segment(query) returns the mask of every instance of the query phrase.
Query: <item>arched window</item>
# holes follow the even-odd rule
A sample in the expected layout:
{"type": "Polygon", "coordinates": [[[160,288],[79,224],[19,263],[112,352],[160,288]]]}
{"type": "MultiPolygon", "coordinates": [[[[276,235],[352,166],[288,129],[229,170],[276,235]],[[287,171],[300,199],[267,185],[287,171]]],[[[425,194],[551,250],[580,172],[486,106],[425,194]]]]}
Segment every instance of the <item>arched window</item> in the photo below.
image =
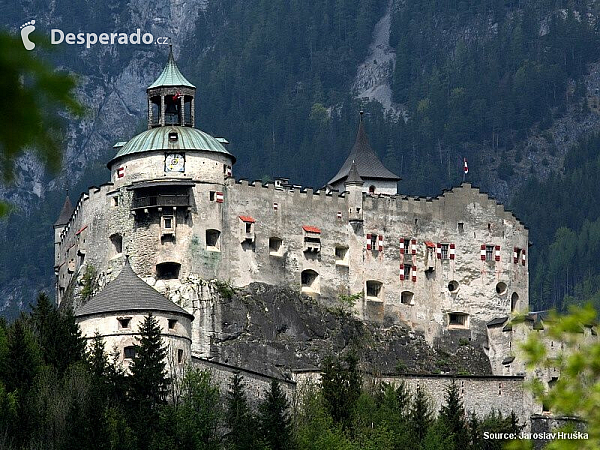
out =
{"type": "Polygon", "coordinates": [[[319,274],[315,271],[311,269],[306,270],[302,271],[301,276],[302,292],[315,293],[319,293],[319,274]]]}

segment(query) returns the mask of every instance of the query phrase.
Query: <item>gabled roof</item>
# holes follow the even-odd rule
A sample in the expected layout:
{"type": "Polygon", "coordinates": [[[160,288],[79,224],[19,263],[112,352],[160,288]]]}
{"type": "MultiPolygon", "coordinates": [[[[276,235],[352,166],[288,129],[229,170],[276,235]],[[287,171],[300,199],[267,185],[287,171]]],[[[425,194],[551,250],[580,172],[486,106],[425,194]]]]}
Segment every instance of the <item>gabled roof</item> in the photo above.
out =
{"type": "Polygon", "coordinates": [[[173,56],[172,47],[171,47],[167,64],[163,70],[162,74],[147,88],[150,89],[165,86],[179,86],[193,88],[195,89],[195,86],[188,81],[182,74],[178,68],[173,56]]]}
{"type": "Polygon", "coordinates": [[[358,172],[355,161],[353,159],[349,173],[345,181],[345,183],[350,184],[360,184],[360,185],[364,184],[362,179],[358,173],[358,172]]]}
{"type": "Polygon", "coordinates": [[[79,317],[107,313],[121,313],[146,311],[150,312],[154,311],[173,314],[184,315],[193,319],[192,315],[165,297],[138,277],[132,269],[127,258],[123,268],[119,275],[90,300],[75,311],[75,316],[79,317]]]}
{"type": "Polygon", "coordinates": [[[356,166],[357,173],[362,180],[369,179],[383,179],[395,181],[402,179],[390,171],[385,167],[369,144],[367,136],[364,127],[361,115],[356,141],[348,157],[339,171],[329,182],[328,184],[332,185],[345,179],[349,176],[353,162],[356,166]]]}
{"type": "Polygon", "coordinates": [[[55,223],[54,222],[54,226],[59,226],[64,225],[68,223],[70,219],[74,209],[71,203],[68,195],[67,194],[64,204],[58,217],[55,223]]]}

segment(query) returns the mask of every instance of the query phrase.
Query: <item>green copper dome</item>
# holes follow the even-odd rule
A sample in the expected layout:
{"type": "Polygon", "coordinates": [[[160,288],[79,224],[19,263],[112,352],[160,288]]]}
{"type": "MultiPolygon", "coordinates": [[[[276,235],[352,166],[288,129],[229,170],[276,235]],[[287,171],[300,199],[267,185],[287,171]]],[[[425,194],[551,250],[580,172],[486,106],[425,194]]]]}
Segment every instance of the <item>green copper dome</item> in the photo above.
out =
{"type": "Polygon", "coordinates": [[[171,47],[167,64],[159,77],[147,88],[150,89],[160,87],[175,86],[179,86],[193,88],[195,89],[195,86],[188,81],[182,74],[178,68],[174,59],[171,47]]]}
{"type": "Polygon", "coordinates": [[[235,157],[229,153],[221,143],[215,138],[204,132],[194,128],[177,126],[165,126],[151,129],[143,132],[137,135],[127,142],[118,152],[108,164],[109,167],[116,160],[122,157],[138,153],[163,150],[168,151],[191,151],[189,150],[212,152],[223,154],[228,156],[235,162],[235,157]]]}

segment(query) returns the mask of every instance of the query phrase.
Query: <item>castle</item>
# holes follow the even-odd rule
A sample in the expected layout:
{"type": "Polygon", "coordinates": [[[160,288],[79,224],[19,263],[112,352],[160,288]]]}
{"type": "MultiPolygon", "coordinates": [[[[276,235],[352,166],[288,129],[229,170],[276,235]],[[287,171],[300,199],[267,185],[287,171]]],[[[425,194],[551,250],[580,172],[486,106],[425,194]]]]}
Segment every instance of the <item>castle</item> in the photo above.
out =
{"type": "Polygon", "coordinates": [[[195,128],[195,88],[180,72],[171,53],[164,71],[148,89],[148,129],[127,141],[115,144],[115,155],[109,162],[111,181],[82,194],[73,208],[68,197],[55,225],[55,258],[56,296],[59,304],[78,291],[85,266],[93,266],[98,271],[101,289],[95,297],[75,311],[83,333],[89,338],[98,330],[128,361],[137,324],[148,311],[157,315],[170,342],[172,360],[181,364],[191,357],[210,358],[207,333],[214,325],[202,305],[202,280],[225,280],[237,288],[255,282],[292,287],[323,302],[336,302],[340,296],[355,299],[352,311],[356,317],[369,321],[407,324],[433,345],[440,339],[463,339],[484,348],[491,362],[492,378],[468,381],[481,387],[483,403],[488,395],[501,396],[502,383],[515,391],[507,405],[528,413],[541,412],[526,395],[523,388],[524,365],[515,360],[512,344],[514,331],[505,326],[512,312],[528,307],[528,229],[512,213],[467,182],[434,198],[417,198],[397,193],[399,177],[385,168],[370,145],[361,114],[356,141],[341,169],[321,190],[304,189],[281,178],[267,184],[233,178],[234,157],[227,149],[227,139],[212,136],[195,128]]]}

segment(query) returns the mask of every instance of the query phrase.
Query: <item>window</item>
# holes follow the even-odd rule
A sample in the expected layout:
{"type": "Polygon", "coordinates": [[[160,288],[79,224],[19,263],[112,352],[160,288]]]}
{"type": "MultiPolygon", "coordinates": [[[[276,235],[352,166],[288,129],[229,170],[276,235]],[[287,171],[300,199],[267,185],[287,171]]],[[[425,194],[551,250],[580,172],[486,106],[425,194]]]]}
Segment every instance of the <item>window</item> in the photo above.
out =
{"type": "Polygon", "coordinates": [[[178,321],[177,319],[168,319],[168,328],[172,330],[176,328],[175,327],[178,321]]]}
{"type": "Polygon", "coordinates": [[[468,328],[468,314],[456,312],[454,313],[449,313],[448,316],[448,323],[449,327],[460,328],[468,328]]]}
{"type": "Polygon", "coordinates": [[[315,293],[319,293],[319,276],[317,272],[311,269],[306,270],[302,271],[301,276],[302,292],[315,293]]]}
{"type": "Polygon", "coordinates": [[[210,230],[206,230],[206,242],[207,250],[210,251],[220,251],[220,231],[212,229],[208,229],[210,230]]]}
{"type": "Polygon", "coordinates": [[[118,196],[114,196],[113,198],[112,196],[112,203],[114,207],[120,206],[119,205],[119,200],[118,196]]]}
{"type": "Polygon", "coordinates": [[[348,247],[346,246],[336,246],[335,249],[335,254],[336,264],[341,265],[348,265],[348,247]]]}
{"type": "Polygon", "coordinates": [[[162,234],[164,235],[168,234],[170,235],[174,234],[175,230],[175,217],[171,215],[163,215],[162,218],[162,234]]]}
{"type": "Polygon", "coordinates": [[[119,234],[114,234],[110,236],[110,240],[112,245],[112,250],[113,256],[120,255],[122,252],[122,236],[119,234]]]}
{"type": "Polygon", "coordinates": [[[403,291],[401,294],[401,303],[403,304],[410,305],[414,305],[414,293],[413,293],[409,291],[403,291]]]}
{"type": "Polygon", "coordinates": [[[251,233],[252,231],[252,223],[248,222],[246,222],[245,225],[245,232],[247,233],[251,233]]]}
{"type": "Polygon", "coordinates": [[[441,259],[445,260],[448,259],[449,259],[449,244],[441,244],[441,259]]]}
{"type": "Polygon", "coordinates": [[[209,194],[209,200],[211,201],[215,201],[215,196],[216,192],[214,191],[210,191],[209,194]]]}
{"type": "Polygon", "coordinates": [[[370,280],[366,282],[366,296],[368,297],[375,298],[379,298],[381,297],[382,289],[382,283],[378,281],[372,280],[370,280]]]}
{"type": "Polygon", "coordinates": [[[496,292],[498,295],[502,295],[506,294],[507,290],[507,286],[506,283],[502,282],[498,282],[496,286],[496,292]]]}
{"type": "Polygon", "coordinates": [[[131,318],[129,317],[123,318],[117,318],[119,325],[119,329],[129,329],[130,327],[131,322],[131,318]]]}
{"type": "Polygon", "coordinates": [[[457,226],[458,228],[458,232],[461,234],[465,233],[464,232],[464,223],[462,222],[458,222],[457,226]]]}
{"type": "Polygon", "coordinates": [[[171,279],[178,279],[181,265],[175,262],[166,262],[156,265],[156,274],[158,279],[164,279],[162,280],[171,279]]]}
{"type": "Polygon", "coordinates": [[[273,256],[281,256],[282,254],[282,239],[281,239],[277,237],[270,237],[269,240],[269,254],[273,256]]]}
{"type": "Polygon", "coordinates": [[[124,347],[124,359],[133,359],[136,355],[135,347],[133,346],[126,346],[128,347],[124,347]]]}
{"type": "Polygon", "coordinates": [[[459,286],[459,284],[457,281],[453,280],[449,282],[448,287],[448,291],[452,293],[454,293],[458,290],[459,286]]]}
{"type": "Polygon", "coordinates": [[[377,188],[373,185],[370,185],[369,188],[369,194],[374,194],[376,189],[377,188]]]}
{"type": "Polygon", "coordinates": [[[404,250],[406,254],[410,254],[412,253],[411,240],[409,239],[404,239],[403,242],[404,250]]]}
{"type": "Polygon", "coordinates": [[[485,260],[488,261],[494,261],[494,251],[495,247],[492,245],[486,245],[485,248],[485,260]]]}
{"type": "Polygon", "coordinates": [[[168,229],[172,228],[172,217],[164,217],[164,228],[168,229]]]}
{"type": "Polygon", "coordinates": [[[404,277],[406,280],[410,279],[412,266],[411,264],[406,264],[405,262],[404,267],[404,277]]]}
{"type": "Polygon", "coordinates": [[[511,312],[514,312],[517,308],[519,297],[517,293],[515,292],[514,292],[511,297],[511,312]]]}
{"type": "Polygon", "coordinates": [[[177,354],[178,365],[183,363],[183,357],[184,353],[182,349],[178,349],[177,354]]]}
{"type": "Polygon", "coordinates": [[[321,246],[320,235],[321,231],[319,228],[311,226],[303,226],[304,236],[304,252],[313,252],[317,253],[321,251],[321,246]]]}

